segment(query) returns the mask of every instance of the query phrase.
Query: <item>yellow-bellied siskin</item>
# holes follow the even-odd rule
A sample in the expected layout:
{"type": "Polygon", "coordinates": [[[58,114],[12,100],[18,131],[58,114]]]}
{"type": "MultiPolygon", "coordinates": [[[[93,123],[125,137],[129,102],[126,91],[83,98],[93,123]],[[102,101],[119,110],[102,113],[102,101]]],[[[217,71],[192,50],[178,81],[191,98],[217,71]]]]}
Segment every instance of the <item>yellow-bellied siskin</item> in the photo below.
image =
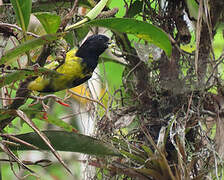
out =
{"type": "MultiPolygon", "coordinates": [[[[74,87],[79,85],[91,78],[92,74],[98,63],[98,59],[101,54],[108,48],[109,42],[109,38],[103,35],[93,35],[87,38],[87,39],[81,46],[78,50],[71,50],[66,53],[66,57],[64,63],[57,68],[56,71],[61,74],[54,77],[50,77],[42,76],[38,77],[33,81],[29,82],[28,89],[41,92],[54,92],[74,87]]],[[[50,69],[54,69],[56,65],[55,66],[55,61],[44,67],[50,69]]]]}

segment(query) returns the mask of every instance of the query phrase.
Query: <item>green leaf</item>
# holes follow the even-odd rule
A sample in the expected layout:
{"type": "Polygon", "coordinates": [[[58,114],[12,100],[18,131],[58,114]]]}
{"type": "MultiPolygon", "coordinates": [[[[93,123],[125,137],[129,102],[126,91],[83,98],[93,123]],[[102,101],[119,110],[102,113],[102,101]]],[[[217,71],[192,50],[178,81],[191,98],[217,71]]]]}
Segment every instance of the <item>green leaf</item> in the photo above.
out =
{"type": "MultiPolygon", "coordinates": [[[[120,154],[117,150],[105,143],[92,137],[72,132],[56,131],[42,131],[47,137],[50,141],[55,150],[61,151],[78,152],[86,154],[103,156],[110,155],[116,156],[120,156],[120,154]]],[[[49,148],[37,134],[33,132],[30,133],[22,134],[14,136],[31,144],[36,146],[42,150],[49,150],[49,148]]],[[[10,146],[8,147],[12,150],[33,150],[32,148],[24,145],[25,144],[20,144],[20,146],[10,146]]],[[[18,143],[19,145],[19,142],[15,142],[18,143]]]]}
{"type": "Polygon", "coordinates": [[[48,118],[46,120],[47,122],[59,127],[60,127],[69,132],[76,131],[77,131],[73,126],[62,120],[56,116],[54,115],[48,114],[47,116],[48,118]]]}
{"type": "Polygon", "coordinates": [[[64,39],[65,39],[67,44],[68,44],[69,47],[71,47],[71,49],[75,47],[75,39],[76,37],[74,31],[71,31],[67,33],[64,37],[64,39]]]}
{"type": "Polygon", "coordinates": [[[141,146],[144,151],[148,154],[148,157],[152,157],[154,154],[152,150],[151,151],[150,147],[143,145],[141,146]]]}
{"type": "Polygon", "coordinates": [[[167,34],[161,29],[153,25],[146,22],[141,21],[133,19],[125,18],[109,18],[105,19],[102,19],[94,20],[84,24],[84,26],[98,26],[107,28],[115,31],[122,32],[135,35],[137,37],[143,39],[152,43],[165,51],[168,56],[172,55],[171,54],[172,48],[171,43],[167,34]]]}
{"type": "Polygon", "coordinates": [[[42,107],[42,105],[40,104],[32,104],[32,107],[26,106],[21,108],[21,109],[28,117],[29,118],[31,119],[36,118],[40,119],[41,117],[43,120],[44,114],[46,112],[43,112],[42,107]]]}
{"type": "Polygon", "coordinates": [[[11,73],[7,73],[1,76],[0,77],[0,88],[13,82],[20,80],[22,80],[30,76],[38,76],[42,75],[49,76],[53,76],[60,75],[60,73],[56,72],[56,71],[41,67],[36,68],[34,67],[27,67],[29,68],[18,70],[12,71],[11,73]]]}
{"type": "Polygon", "coordinates": [[[65,31],[68,31],[76,28],[79,27],[90,20],[92,20],[96,18],[101,12],[108,2],[108,0],[100,0],[100,2],[98,2],[98,3],[92,10],[87,13],[85,18],[82,20],[72,25],[65,28],[65,31]]]}
{"type": "Polygon", "coordinates": [[[108,62],[100,63],[99,65],[100,73],[102,76],[104,81],[106,80],[108,83],[109,87],[111,90],[112,91],[115,89],[119,88],[122,84],[122,75],[124,67],[123,65],[114,62],[114,61],[112,62],[108,62]]]}
{"type": "MultiPolygon", "coordinates": [[[[89,32],[89,28],[87,27],[82,27],[84,28],[79,28],[74,30],[75,34],[76,41],[78,42],[82,42],[83,40],[89,32]]],[[[74,35],[73,38],[74,40],[74,35]]]]}
{"type": "Polygon", "coordinates": [[[61,19],[58,15],[46,12],[40,12],[38,13],[34,13],[34,14],[38,19],[43,26],[46,32],[47,33],[49,34],[56,33],[61,23],[61,19]]]}
{"type": "Polygon", "coordinates": [[[0,109],[0,121],[1,121],[8,118],[12,117],[14,113],[13,110],[7,109],[0,109]]]}
{"type": "Polygon", "coordinates": [[[101,0],[93,9],[86,14],[86,18],[87,17],[91,20],[95,19],[101,12],[106,5],[108,1],[109,0],[101,0]]]}
{"type": "Polygon", "coordinates": [[[199,5],[198,4],[195,0],[185,0],[186,6],[187,4],[188,11],[189,15],[188,13],[189,18],[195,18],[193,19],[197,20],[198,14],[199,5]]]}
{"type": "Polygon", "coordinates": [[[132,153],[122,150],[120,150],[121,153],[129,158],[134,161],[136,161],[141,164],[144,164],[145,162],[145,160],[141,157],[132,153]]]}
{"type": "Polygon", "coordinates": [[[13,6],[16,16],[17,20],[17,22],[24,32],[26,31],[29,24],[30,17],[32,5],[32,0],[11,0],[11,2],[13,6]]]}
{"type": "Polygon", "coordinates": [[[60,38],[64,36],[65,33],[58,33],[56,34],[50,34],[42,36],[38,38],[27,41],[6,52],[6,53],[1,59],[0,63],[4,64],[2,63],[8,62],[13,59],[21,55],[30,50],[32,50],[39,47],[40,46],[45,44],[49,44],[51,42],[60,38]]]}

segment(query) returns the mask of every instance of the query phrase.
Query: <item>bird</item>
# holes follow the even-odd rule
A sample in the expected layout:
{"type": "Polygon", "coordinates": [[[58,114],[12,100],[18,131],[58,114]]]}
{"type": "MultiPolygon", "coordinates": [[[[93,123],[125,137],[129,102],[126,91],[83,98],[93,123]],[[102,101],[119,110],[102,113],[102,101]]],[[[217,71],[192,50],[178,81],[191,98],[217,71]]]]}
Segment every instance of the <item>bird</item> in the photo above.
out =
{"type": "MultiPolygon", "coordinates": [[[[59,74],[53,77],[45,76],[40,76],[35,79],[28,84],[27,88],[32,91],[44,92],[48,93],[52,93],[66,89],[69,89],[77,86],[85,82],[91,78],[94,71],[97,66],[99,57],[109,46],[110,48],[111,42],[107,36],[100,34],[97,35],[93,35],[88,37],[80,47],[76,50],[71,50],[66,53],[66,56],[64,61],[56,70],[59,74]]],[[[55,69],[55,60],[52,62],[44,67],[50,69],[55,69]]]]}

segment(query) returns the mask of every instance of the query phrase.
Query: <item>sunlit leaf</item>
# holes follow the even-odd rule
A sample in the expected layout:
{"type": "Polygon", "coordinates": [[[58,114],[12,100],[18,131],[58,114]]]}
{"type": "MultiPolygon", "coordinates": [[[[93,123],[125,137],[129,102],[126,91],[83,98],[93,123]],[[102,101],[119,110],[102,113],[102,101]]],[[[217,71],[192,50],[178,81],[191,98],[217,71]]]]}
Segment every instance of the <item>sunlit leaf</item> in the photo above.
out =
{"type": "Polygon", "coordinates": [[[60,25],[61,21],[60,15],[59,17],[58,15],[46,12],[39,12],[34,14],[38,19],[43,26],[45,30],[48,34],[55,33],[56,33],[60,25]]]}
{"type": "Polygon", "coordinates": [[[95,6],[95,7],[88,12],[85,16],[85,18],[72,25],[65,28],[66,31],[68,31],[72,29],[74,29],[81,26],[82,25],[90,20],[92,20],[96,18],[101,12],[108,2],[108,0],[100,0],[95,6]]]}
{"type": "Polygon", "coordinates": [[[42,36],[38,38],[27,41],[6,52],[4,56],[1,59],[0,63],[3,63],[8,62],[17,57],[20,55],[21,55],[30,50],[32,50],[39,47],[40,46],[45,44],[49,44],[49,43],[62,37],[63,35],[64,37],[64,33],[58,33],[56,34],[50,34],[42,36]]]}
{"type": "Polygon", "coordinates": [[[32,0],[11,0],[11,2],[12,4],[16,15],[17,21],[20,26],[23,30],[24,32],[26,31],[29,24],[30,17],[32,5],[32,0]]]}
{"type": "Polygon", "coordinates": [[[146,22],[141,21],[133,19],[125,18],[109,18],[105,19],[99,19],[91,21],[85,24],[84,26],[88,25],[89,26],[98,26],[103,27],[120,32],[129,33],[127,34],[132,34],[141,39],[143,39],[150,42],[154,44],[165,51],[168,56],[172,55],[171,54],[172,48],[171,43],[167,34],[161,29],[153,25],[146,22]]]}
{"type": "MultiPolygon", "coordinates": [[[[78,134],[73,132],[55,131],[42,131],[47,137],[50,141],[55,150],[61,151],[78,152],[86,154],[94,155],[98,155],[102,156],[107,155],[120,156],[120,155],[117,151],[117,150],[104,143],[100,140],[98,140],[89,136],[78,134]]],[[[33,145],[34,145],[43,150],[49,150],[49,148],[37,134],[32,132],[33,133],[31,133],[16,135],[16,137],[33,145]]],[[[10,149],[15,150],[34,150],[22,144],[21,145],[17,147],[13,146],[10,146],[10,149]]]]}
{"type": "Polygon", "coordinates": [[[113,62],[104,62],[99,65],[101,76],[102,74],[103,80],[104,81],[105,79],[108,83],[109,87],[111,87],[111,90],[118,88],[122,83],[122,73],[124,68],[123,65],[113,62]]]}
{"type": "Polygon", "coordinates": [[[90,11],[86,14],[86,18],[87,17],[92,20],[93,19],[95,19],[101,12],[108,2],[108,0],[100,0],[100,2],[90,11]]]}

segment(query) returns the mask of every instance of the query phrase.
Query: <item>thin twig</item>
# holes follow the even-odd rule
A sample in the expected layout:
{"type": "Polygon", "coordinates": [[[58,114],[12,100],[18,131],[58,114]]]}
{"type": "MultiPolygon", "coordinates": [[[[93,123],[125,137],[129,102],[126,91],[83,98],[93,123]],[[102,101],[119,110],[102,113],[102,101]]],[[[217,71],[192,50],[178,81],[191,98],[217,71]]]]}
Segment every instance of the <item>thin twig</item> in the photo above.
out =
{"type": "Polygon", "coordinates": [[[53,94],[48,94],[50,95],[41,96],[43,97],[39,96],[29,96],[29,98],[41,101],[51,98],[58,100],[62,100],[64,99],[60,98],[53,94]]]}
{"type": "Polygon", "coordinates": [[[50,95],[46,95],[42,97],[40,96],[30,96],[30,98],[37,100],[33,103],[28,106],[32,106],[38,104],[40,101],[42,105],[45,111],[46,111],[50,108],[44,103],[44,100],[51,98],[56,100],[55,101],[59,100],[64,101],[63,99],[56,96],[57,95],[49,94],[50,95]]]}
{"type": "Polygon", "coordinates": [[[124,84],[126,84],[128,78],[134,71],[135,70],[136,70],[138,66],[142,63],[144,62],[140,61],[129,71],[124,80],[124,84]]]}
{"type": "Polygon", "coordinates": [[[202,18],[203,14],[203,5],[201,0],[199,4],[198,15],[197,23],[196,32],[196,45],[195,60],[195,70],[197,77],[198,75],[198,66],[199,50],[200,40],[201,34],[202,22],[203,18],[202,20],[203,16],[202,18]]]}
{"type": "Polygon", "coordinates": [[[7,155],[8,153],[8,156],[17,162],[20,166],[29,171],[33,173],[34,173],[34,171],[27,167],[14,153],[3,143],[2,144],[1,148],[7,155]]]}
{"type": "Polygon", "coordinates": [[[24,141],[12,135],[6,134],[4,134],[0,133],[1,138],[2,137],[5,137],[10,139],[14,141],[14,142],[18,142],[19,143],[27,146],[36,150],[40,150],[39,149],[38,147],[26,142],[27,141],[24,141]]]}
{"type": "Polygon", "coordinates": [[[84,96],[81,95],[76,93],[73,91],[69,89],[68,92],[69,92],[74,95],[80,97],[89,101],[90,101],[94,102],[98,104],[102,107],[103,107],[105,111],[107,110],[105,106],[99,101],[88,97],[84,96]]]}
{"type": "MultiPolygon", "coordinates": [[[[5,27],[3,26],[16,29],[22,32],[23,31],[22,28],[21,28],[18,26],[13,24],[5,23],[0,23],[0,27],[1,26],[5,27]]],[[[31,32],[27,32],[27,35],[34,36],[32,37],[39,38],[40,36],[35,34],[31,32]]]]}
{"type": "Polygon", "coordinates": [[[9,98],[0,97],[0,99],[5,100],[12,100],[25,99],[22,97],[9,98]]]}
{"type": "Polygon", "coordinates": [[[97,19],[101,19],[105,18],[114,17],[114,15],[120,10],[117,8],[113,8],[113,9],[106,11],[101,12],[97,17],[97,19]]]}
{"type": "Polygon", "coordinates": [[[27,123],[40,137],[45,143],[48,147],[50,150],[58,160],[71,175],[73,176],[72,172],[71,171],[68,167],[64,162],[61,157],[58,153],[53,147],[50,142],[50,141],[46,135],[40,131],[36,125],[27,117],[27,115],[20,110],[16,110],[15,112],[17,115],[19,117],[27,123]]]}
{"type": "Polygon", "coordinates": [[[213,76],[216,70],[221,63],[223,63],[224,59],[223,60],[224,56],[224,51],[219,58],[217,63],[216,64],[213,68],[212,72],[208,79],[206,83],[206,86],[204,87],[207,87],[209,83],[209,82],[213,76]]]}
{"type": "Polygon", "coordinates": [[[173,37],[169,34],[168,33],[169,40],[170,40],[173,45],[174,43],[174,45],[180,53],[184,54],[191,55],[191,56],[195,54],[193,53],[192,53],[185,51],[179,47],[175,39],[173,39],[173,37]]]}
{"type": "MultiPolygon", "coordinates": [[[[42,160],[33,161],[29,161],[23,160],[22,162],[26,165],[37,165],[42,167],[46,167],[51,165],[52,163],[53,162],[47,159],[40,159],[42,160]],[[46,165],[43,165],[43,163],[46,163],[46,165]]],[[[0,162],[16,162],[16,161],[12,159],[13,160],[5,159],[0,159],[0,162]]]]}
{"type": "Polygon", "coordinates": [[[78,6],[78,1],[80,0],[75,0],[75,1],[72,8],[68,14],[63,18],[61,23],[61,27],[63,30],[66,26],[68,22],[73,16],[75,12],[75,10],[76,10],[78,6]]]}
{"type": "Polygon", "coordinates": [[[88,109],[87,111],[74,113],[61,117],[59,118],[63,120],[63,119],[67,119],[72,117],[75,116],[83,114],[88,112],[88,109]]]}
{"type": "Polygon", "coordinates": [[[186,116],[185,116],[187,120],[190,110],[191,104],[192,104],[193,92],[192,92],[189,100],[188,105],[186,116]]]}

